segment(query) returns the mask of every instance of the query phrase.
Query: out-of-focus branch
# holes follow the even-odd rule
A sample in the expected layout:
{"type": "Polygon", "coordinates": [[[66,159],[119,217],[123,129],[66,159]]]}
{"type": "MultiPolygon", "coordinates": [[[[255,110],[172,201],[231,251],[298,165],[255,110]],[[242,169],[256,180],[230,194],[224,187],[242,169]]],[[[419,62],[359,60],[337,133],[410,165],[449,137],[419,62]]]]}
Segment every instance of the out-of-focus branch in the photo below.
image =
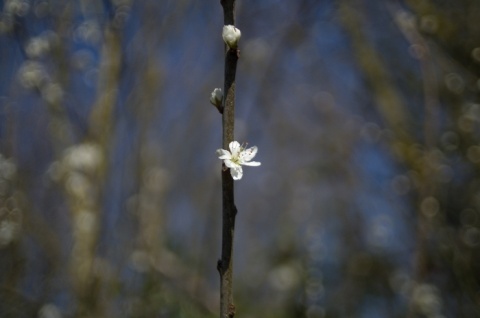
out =
{"type": "Polygon", "coordinates": [[[102,273],[98,271],[98,260],[96,254],[96,249],[99,235],[105,179],[107,171],[108,156],[113,127],[113,110],[117,100],[118,88],[120,78],[121,56],[121,38],[119,30],[112,23],[106,26],[104,34],[105,39],[102,52],[98,91],[98,96],[92,111],[87,141],[75,146],[66,154],[67,164],[73,167],[66,176],[66,188],[70,190],[68,199],[73,216],[74,230],[74,243],[71,267],[76,294],[78,301],[77,316],[100,317],[104,316],[104,310],[100,295],[102,280],[102,273]],[[84,163],[80,161],[87,158],[84,163]],[[80,162],[80,172],[78,166],[80,162]],[[74,182],[79,182],[78,186],[74,182]]]}
{"type": "MultiPolygon", "coordinates": [[[[407,109],[402,101],[401,97],[394,85],[382,62],[381,58],[368,42],[367,38],[362,32],[360,16],[346,3],[342,8],[344,23],[352,37],[353,45],[357,54],[358,62],[372,88],[379,111],[386,123],[393,133],[393,150],[398,159],[405,164],[407,168],[417,172],[420,178],[416,195],[416,205],[420,207],[424,199],[433,195],[435,190],[431,180],[432,172],[432,166],[428,159],[436,141],[436,127],[435,110],[438,105],[435,78],[429,49],[425,41],[416,30],[412,20],[404,11],[402,15],[394,7],[389,8],[397,25],[411,45],[412,53],[420,62],[423,84],[425,114],[424,135],[424,141],[418,141],[415,136],[410,130],[407,109]],[[418,152],[412,151],[417,145],[421,145],[421,157],[418,159],[418,152]]],[[[419,209],[417,216],[416,237],[416,249],[414,257],[414,273],[416,282],[421,282],[426,274],[426,264],[428,260],[428,255],[426,247],[430,225],[419,209]]],[[[414,316],[413,297],[409,309],[409,316],[414,316]]]]}
{"type": "Polygon", "coordinates": [[[404,164],[412,170],[422,174],[426,164],[429,164],[424,160],[419,160],[415,147],[418,143],[411,131],[413,126],[410,126],[411,121],[406,111],[406,107],[400,95],[387,71],[387,67],[382,63],[382,59],[372,46],[368,44],[368,40],[363,32],[361,16],[357,10],[348,1],[342,3],[340,10],[343,24],[351,37],[352,43],[358,63],[373,92],[375,103],[382,118],[385,122],[385,126],[392,132],[393,139],[391,143],[391,147],[394,154],[404,164]]]}
{"type": "Polygon", "coordinates": [[[424,140],[426,147],[430,148],[434,146],[436,130],[436,125],[435,110],[438,105],[438,97],[435,72],[430,49],[426,41],[417,30],[413,16],[402,9],[391,6],[392,7],[388,7],[394,21],[409,43],[412,55],[419,60],[423,81],[424,101],[425,113],[424,140]]]}
{"type": "Polygon", "coordinates": [[[391,78],[387,72],[387,68],[383,64],[380,56],[371,45],[368,45],[368,40],[363,32],[363,22],[359,13],[354,7],[352,7],[350,1],[342,2],[341,11],[342,23],[349,33],[356,58],[360,67],[364,73],[369,84],[375,94],[376,106],[390,128],[400,137],[409,139],[408,132],[409,122],[406,115],[404,106],[398,93],[394,87],[391,78]]]}
{"type": "MultiPolygon", "coordinates": [[[[427,43],[417,30],[415,24],[413,17],[408,13],[399,8],[389,7],[390,11],[397,26],[410,44],[410,48],[413,56],[419,60],[423,83],[424,101],[425,116],[424,125],[424,144],[426,153],[430,153],[435,145],[437,120],[435,115],[435,111],[438,105],[438,94],[436,88],[435,71],[434,73],[432,57],[427,43]]],[[[418,223],[416,237],[417,242],[414,262],[414,276],[417,283],[423,282],[426,273],[426,267],[428,251],[426,246],[427,244],[428,233],[432,230],[428,221],[422,213],[418,213],[417,218],[418,223]]],[[[425,164],[422,173],[423,180],[419,192],[419,201],[418,206],[421,206],[425,199],[434,195],[435,190],[431,178],[434,173],[428,164],[425,164]]],[[[416,316],[415,300],[412,294],[410,301],[408,313],[408,317],[412,317],[416,316]]],[[[412,292],[414,294],[415,288],[412,292]]]]}
{"type": "Polygon", "coordinates": [[[111,136],[112,124],[112,112],[117,99],[118,87],[118,83],[120,75],[121,57],[121,40],[117,29],[107,25],[104,35],[105,41],[102,51],[101,69],[100,71],[98,92],[99,92],[98,98],[94,106],[90,120],[90,133],[92,138],[99,141],[101,144],[106,145],[111,136]]]}

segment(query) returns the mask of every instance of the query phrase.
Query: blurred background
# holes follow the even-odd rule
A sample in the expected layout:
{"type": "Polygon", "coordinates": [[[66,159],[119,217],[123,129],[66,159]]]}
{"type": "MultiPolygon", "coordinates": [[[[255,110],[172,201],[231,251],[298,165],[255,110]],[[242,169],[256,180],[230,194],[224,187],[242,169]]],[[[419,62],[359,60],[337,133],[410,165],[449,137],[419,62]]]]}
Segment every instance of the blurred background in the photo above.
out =
{"type": "MultiPolygon", "coordinates": [[[[238,0],[236,18],[242,33],[237,79],[235,140],[258,146],[260,167],[246,168],[243,179],[235,183],[237,214],[234,254],[234,286],[237,315],[244,318],[331,317],[480,317],[480,2],[476,0],[423,0],[419,1],[341,0],[318,1],[238,0]]],[[[221,145],[221,116],[209,102],[211,90],[223,86],[224,46],[221,36],[223,13],[220,1],[168,0],[78,0],[2,0],[0,6],[0,317],[54,318],[67,317],[218,317],[219,278],[216,267],[221,245],[221,162],[214,153],[221,145]]]]}

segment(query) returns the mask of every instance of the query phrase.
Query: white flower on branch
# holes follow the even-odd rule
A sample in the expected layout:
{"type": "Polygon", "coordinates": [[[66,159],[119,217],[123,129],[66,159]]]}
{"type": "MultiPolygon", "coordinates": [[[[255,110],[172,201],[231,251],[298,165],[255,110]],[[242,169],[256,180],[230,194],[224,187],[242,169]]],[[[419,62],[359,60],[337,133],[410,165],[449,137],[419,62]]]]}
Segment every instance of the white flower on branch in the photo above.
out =
{"type": "Polygon", "coordinates": [[[236,49],[237,47],[238,42],[241,36],[241,32],[239,29],[232,25],[225,25],[223,28],[222,36],[225,43],[232,49],[236,49]]]}
{"type": "Polygon", "coordinates": [[[219,159],[224,160],[224,163],[227,168],[230,168],[231,175],[234,180],[240,180],[243,175],[242,165],[251,166],[259,166],[262,164],[259,162],[251,161],[255,156],[258,150],[259,149],[255,146],[247,149],[242,147],[237,141],[232,141],[229,145],[230,151],[222,149],[217,149],[217,154],[219,155],[219,159]]]}
{"type": "Polygon", "coordinates": [[[223,93],[221,88],[215,88],[212,92],[211,94],[210,101],[216,108],[220,109],[222,105],[223,95],[223,93]]]}

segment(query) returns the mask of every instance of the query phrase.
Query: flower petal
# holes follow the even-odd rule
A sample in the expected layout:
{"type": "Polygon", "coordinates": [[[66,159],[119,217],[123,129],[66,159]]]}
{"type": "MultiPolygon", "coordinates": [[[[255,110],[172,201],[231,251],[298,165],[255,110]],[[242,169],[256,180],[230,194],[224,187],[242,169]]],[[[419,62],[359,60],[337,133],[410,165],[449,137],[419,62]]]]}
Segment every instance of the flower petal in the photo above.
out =
{"type": "Polygon", "coordinates": [[[249,148],[245,150],[240,153],[240,160],[243,161],[249,161],[254,158],[258,150],[259,149],[255,146],[250,148],[249,148]]]}
{"type": "Polygon", "coordinates": [[[229,159],[225,159],[224,161],[225,165],[229,168],[236,168],[240,167],[240,165],[236,163],[229,159]]]}
{"type": "Polygon", "coordinates": [[[261,164],[260,162],[252,161],[247,161],[249,162],[244,162],[241,164],[248,166],[260,166],[261,164]]]}
{"type": "Polygon", "coordinates": [[[241,145],[236,141],[233,141],[229,143],[229,147],[232,157],[237,157],[241,149],[241,145]]]}
{"type": "Polygon", "coordinates": [[[230,172],[233,179],[235,180],[239,180],[241,179],[243,175],[243,171],[241,166],[237,166],[239,167],[234,167],[230,168],[230,172]]]}
{"type": "Polygon", "coordinates": [[[228,151],[223,149],[219,149],[217,150],[216,151],[216,152],[219,157],[219,159],[231,159],[231,153],[228,151]]]}

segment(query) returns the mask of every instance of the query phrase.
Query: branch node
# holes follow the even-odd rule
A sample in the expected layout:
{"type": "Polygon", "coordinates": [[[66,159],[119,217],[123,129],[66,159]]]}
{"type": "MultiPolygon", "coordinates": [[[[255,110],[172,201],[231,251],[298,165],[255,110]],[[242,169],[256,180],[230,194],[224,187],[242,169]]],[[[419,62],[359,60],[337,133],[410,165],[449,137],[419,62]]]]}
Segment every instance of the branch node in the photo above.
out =
{"type": "Polygon", "coordinates": [[[234,317],[236,313],[236,309],[234,304],[230,303],[232,304],[229,304],[228,312],[228,316],[229,318],[233,318],[234,317]]]}
{"type": "Polygon", "coordinates": [[[226,55],[229,55],[236,56],[237,60],[240,56],[240,49],[236,48],[228,48],[227,52],[226,50],[226,55]]]}

